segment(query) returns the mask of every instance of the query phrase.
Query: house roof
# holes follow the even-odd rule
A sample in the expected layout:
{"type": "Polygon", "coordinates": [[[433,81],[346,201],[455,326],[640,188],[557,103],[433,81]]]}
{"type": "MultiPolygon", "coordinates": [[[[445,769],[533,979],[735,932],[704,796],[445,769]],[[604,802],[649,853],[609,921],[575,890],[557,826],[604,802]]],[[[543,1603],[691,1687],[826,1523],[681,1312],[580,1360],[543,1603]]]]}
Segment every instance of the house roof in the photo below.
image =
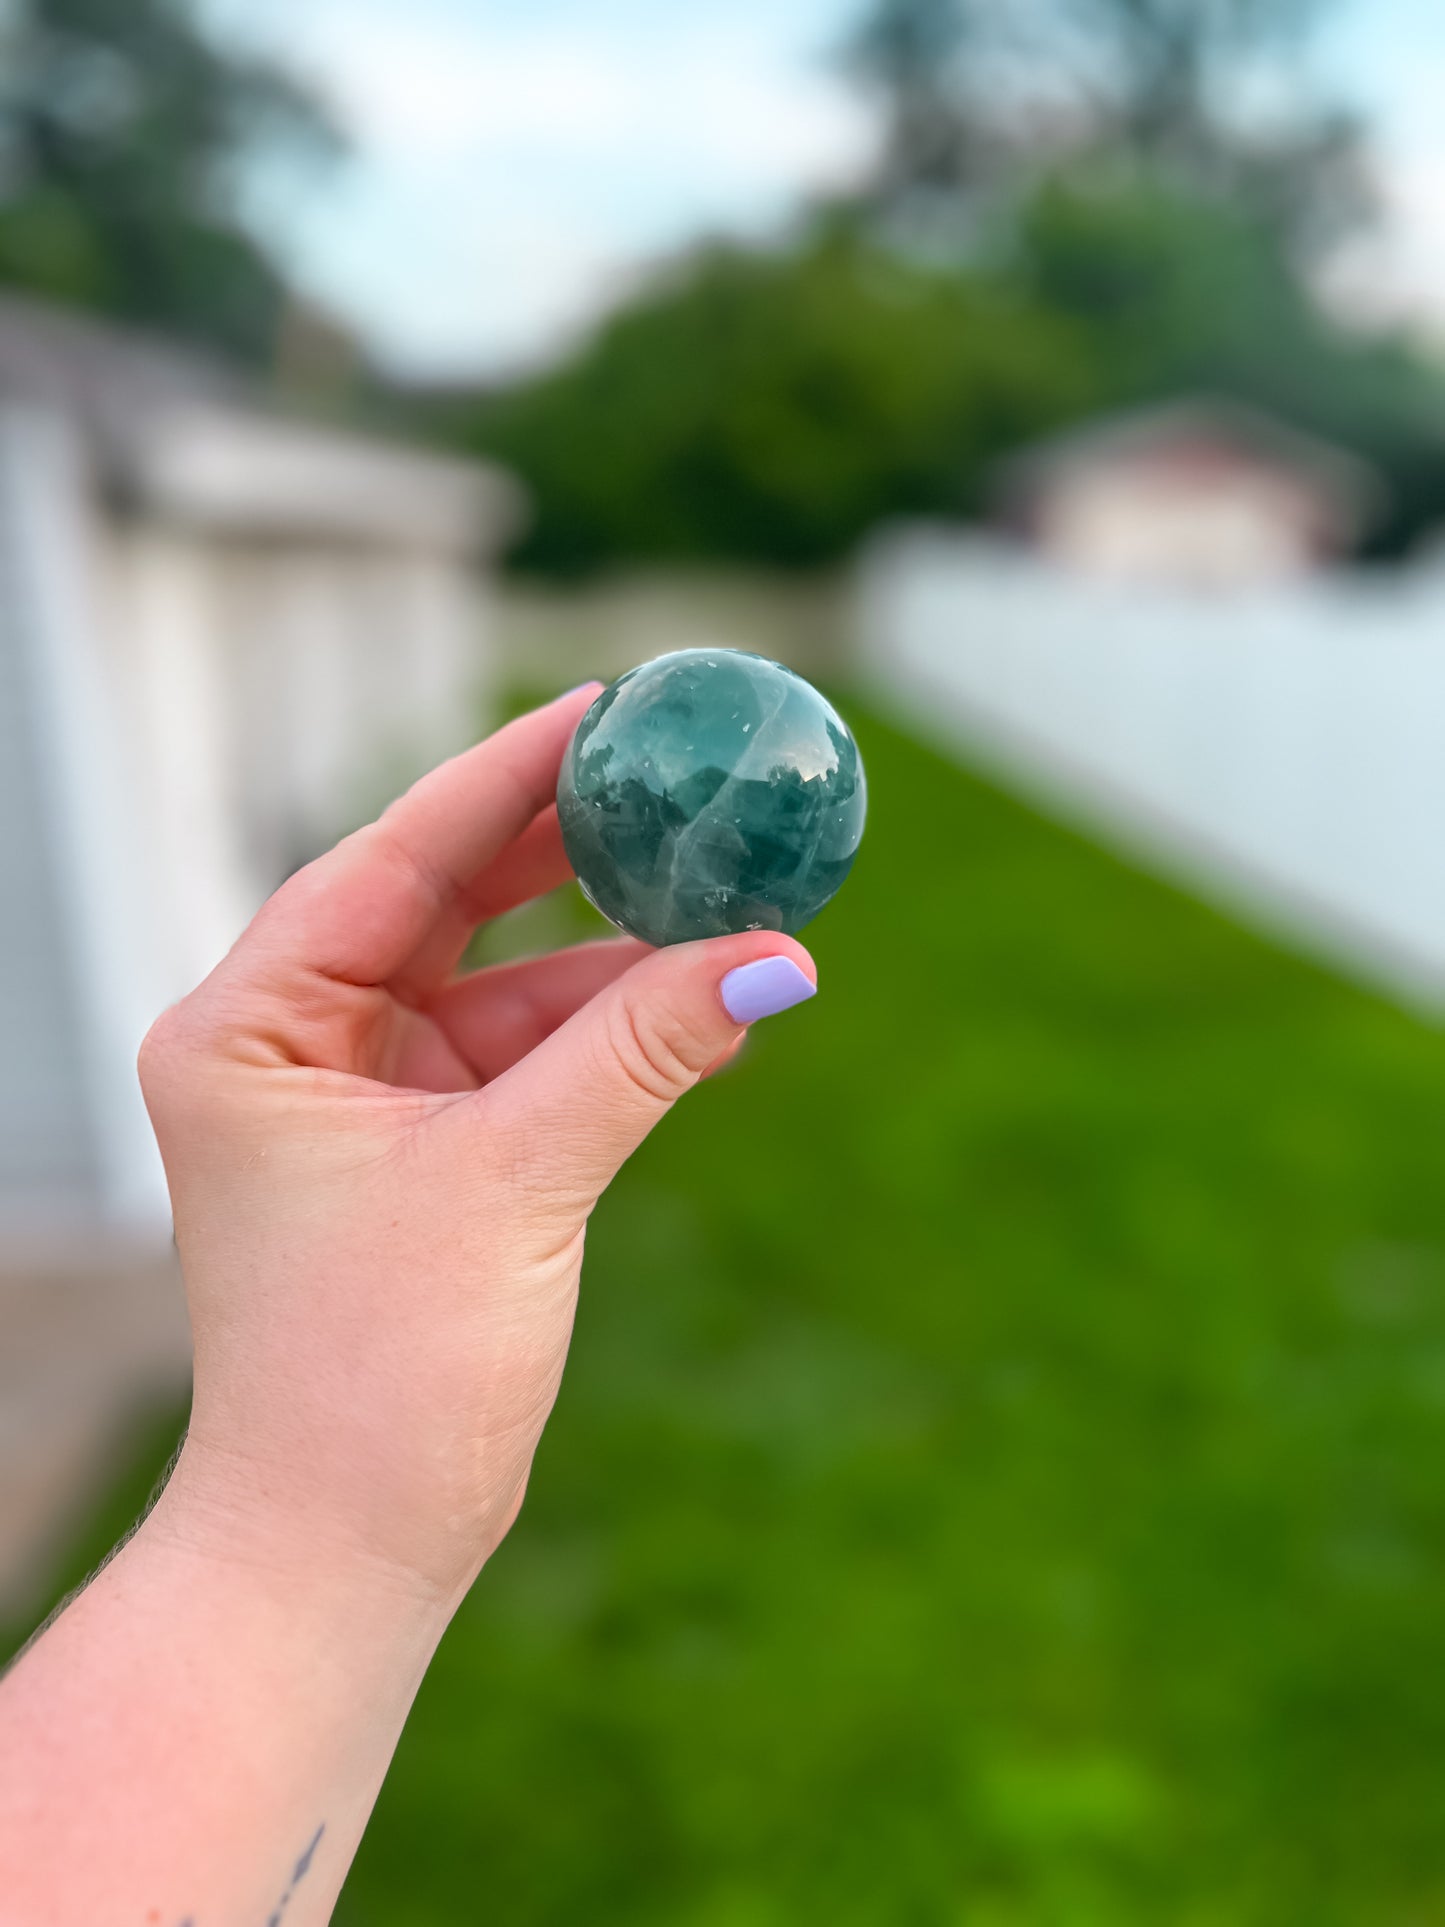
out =
{"type": "Polygon", "coordinates": [[[1204,395],[1185,397],[1159,406],[1111,415],[1025,448],[1001,466],[996,479],[1001,498],[1010,509],[1024,506],[1060,480],[1190,443],[1211,442],[1231,447],[1269,466],[1286,471],[1315,490],[1339,517],[1356,529],[1363,528],[1383,504],[1383,482],[1368,463],[1265,412],[1229,399],[1204,395]]]}
{"type": "Polygon", "coordinates": [[[322,422],[280,407],[258,384],[220,360],[173,341],[120,328],[27,298],[0,296],[0,404],[61,412],[81,437],[103,488],[115,500],[171,520],[224,533],[270,539],[379,542],[467,553],[497,549],[521,518],[521,491],[500,469],[322,422]]]}

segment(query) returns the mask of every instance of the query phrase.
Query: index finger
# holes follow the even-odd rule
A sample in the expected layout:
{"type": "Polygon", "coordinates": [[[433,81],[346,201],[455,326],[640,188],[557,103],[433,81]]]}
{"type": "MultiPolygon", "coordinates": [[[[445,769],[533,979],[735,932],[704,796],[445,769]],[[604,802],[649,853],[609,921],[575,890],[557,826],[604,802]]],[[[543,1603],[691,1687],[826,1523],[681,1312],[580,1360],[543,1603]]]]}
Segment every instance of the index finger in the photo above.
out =
{"type": "Polygon", "coordinates": [[[487,865],[552,801],[565,745],[601,685],[591,682],[519,718],[479,744],[428,773],[373,822],[294,875],[269,901],[242,942],[276,962],[360,986],[384,984],[406,964],[437,922],[487,865]]]}

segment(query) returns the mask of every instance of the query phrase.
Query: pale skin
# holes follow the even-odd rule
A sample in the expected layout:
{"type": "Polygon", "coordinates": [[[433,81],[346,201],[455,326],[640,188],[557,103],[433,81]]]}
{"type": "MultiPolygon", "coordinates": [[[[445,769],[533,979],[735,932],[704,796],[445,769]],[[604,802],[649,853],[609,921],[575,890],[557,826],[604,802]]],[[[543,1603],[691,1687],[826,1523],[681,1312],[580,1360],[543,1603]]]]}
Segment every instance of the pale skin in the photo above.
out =
{"type": "Polygon", "coordinates": [[[569,1348],[588,1215],[618,1168],[677,1100],[742,1042],[718,989],[729,970],[782,955],[816,977],[804,948],[764,931],[655,951],[621,938],[459,977],[457,966],[474,926],[568,877],[551,799],[563,749],[596,684],[528,715],[425,779],[379,819],[286,883],[207,982],[159,1021],[142,1050],[141,1077],[167,1170],[195,1343],[193,1420],[172,1478],[143,1526],[0,1683],[0,1871],[6,1927],[313,1927],[329,1918],[420,1681],[449,1619],[516,1518],[569,1348]]]}

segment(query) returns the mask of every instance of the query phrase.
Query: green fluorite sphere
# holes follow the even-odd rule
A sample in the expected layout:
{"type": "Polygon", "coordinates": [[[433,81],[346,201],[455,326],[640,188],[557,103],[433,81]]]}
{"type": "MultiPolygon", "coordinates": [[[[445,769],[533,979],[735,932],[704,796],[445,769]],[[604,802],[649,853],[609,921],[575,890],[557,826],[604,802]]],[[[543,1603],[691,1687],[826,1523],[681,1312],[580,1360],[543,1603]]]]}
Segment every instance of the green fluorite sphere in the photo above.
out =
{"type": "Polygon", "coordinates": [[[557,808],[566,852],[587,897],[613,924],[655,946],[758,928],[795,933],[833,897],[849,873],[862,834],[866,807],[865,778],[855,742],[838,714],[808,682],[772,660],[731,650],[690,649],[662,656],[628,672],[601,694],[583,717],[561,765],[557,808]]]}

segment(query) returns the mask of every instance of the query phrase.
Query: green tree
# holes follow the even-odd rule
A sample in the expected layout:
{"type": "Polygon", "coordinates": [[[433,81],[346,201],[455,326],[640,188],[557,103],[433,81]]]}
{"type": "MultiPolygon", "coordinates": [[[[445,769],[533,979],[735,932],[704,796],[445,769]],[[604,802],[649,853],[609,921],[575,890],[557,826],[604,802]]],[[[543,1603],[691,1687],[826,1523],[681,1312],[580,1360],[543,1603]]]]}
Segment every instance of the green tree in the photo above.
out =
{"type": "Polygon", "coordinates": [[[1233,197],[1278,224],[1295,241],[1315,245],[1366,205],[1359,130],[1349,115],[1293,86],[1287,107],[1264,125],[1244,119],[1235,105],[1262,72],[1284,70],[1328,7],[1327,0],[1012,0],[877,0],[845,48],[845,60],[884,110],[887,141],[871,199],[889,212],[931,199],[976,213],[973,203],[1029,186],[1064,162],[1108,153],[1185,186],[1233,197]]]}
{"type": "Polygon", "coordinates": [[[630,560],[744,559],[793,568],[826,563],[844,554],[880,517],[910,511],[970,512],[979,505],[988,467],[1003,449],[1087,408],[1098,397],[1075,331],[1009,291],[957,272],[934,271],[889,256],[841,230],[819,234],[790,253],[705,250],[611,321],[570,364],[480,406],[464,431],[471,444],[505,460],[531,487],[537,516],[518,560],[564,576],[630,560]]]}
{"type": "Polygon", "coordinates": [[[834,562],[880,521],[906,513],[970,518],[987,509],[999,457],[1086,414],[1202,391],[1247,401],[1365,454],[1387,478],[1391,503],[1375,534],[1379,547],[1398,551],[1445,509],[1445,478],[1436,452],[1445,429],[1445,391],[1437,371],[1399,340],[1360,338],[1321,312],[1268,222],[1214,196],[1103,167],[1043,182],[1021,202],[1008,228],[965,267],[931,265],[842,221],[820,225],[788,250],[705,249],[618,313],[564,365],[465,409],[458,431],[467,446],[505,461],[530,487],[535,520],[515,559],[524,567],[565,578],[619,563],[733,560],[801,568],[834,562]]]}
{"type": "Polygon", "coordinates": [[[136,322],[163,326],[215,344],[256,362],[271,358],[286,300],[283,276],[235,211],[240,170],[258,150],[284,147],[312,156],[332,150],[337,136],[316,105],[295,82],[264,63],[221,50],[201,31],[186,0],[18,0],[0,28],[0,280],[136,322]]]}

